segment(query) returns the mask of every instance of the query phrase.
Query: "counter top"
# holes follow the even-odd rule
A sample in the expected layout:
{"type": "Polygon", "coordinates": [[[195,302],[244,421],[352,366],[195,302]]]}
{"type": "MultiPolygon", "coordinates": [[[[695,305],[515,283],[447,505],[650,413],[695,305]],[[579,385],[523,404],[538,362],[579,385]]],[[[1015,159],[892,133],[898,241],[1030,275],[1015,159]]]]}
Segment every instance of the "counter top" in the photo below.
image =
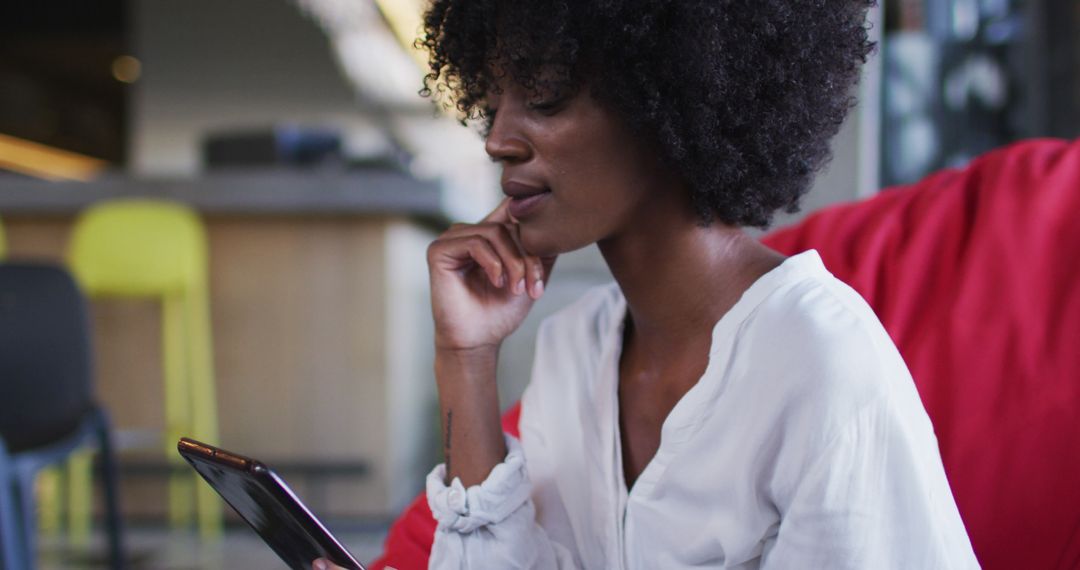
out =
{"type": "Polygon", "coordinates": [[[140,197],[169,199],[187,204],[204,214],[275,215],[404,215],[444,221],[446,215],[441,205],[439,182],[419,181],[403,173],[391,170],[317,171],[274,169],[210,172],[198,178],[139,178],[127,176],[108,176],[89,182],[50,182],[18,177],[0,178],[0,216],[24,214],[66,215],[75,213],[89,205],[107,199],[140,197]]]}

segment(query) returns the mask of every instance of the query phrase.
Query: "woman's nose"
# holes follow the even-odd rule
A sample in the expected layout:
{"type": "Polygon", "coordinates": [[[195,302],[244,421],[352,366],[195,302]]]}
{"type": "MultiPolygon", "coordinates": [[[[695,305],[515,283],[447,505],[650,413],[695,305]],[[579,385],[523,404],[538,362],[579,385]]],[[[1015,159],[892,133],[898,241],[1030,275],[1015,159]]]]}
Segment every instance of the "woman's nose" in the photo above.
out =
{"type": "Polygon", "coordinates": [[[516,126],[517,122],[511,115],[512,109],[504,109],[495,115],[485,142],[485,150],[494,161],[501,162],[508,162],[513,163],[526,161],[530,158],[531,149],[526,139],[516,126]]]}

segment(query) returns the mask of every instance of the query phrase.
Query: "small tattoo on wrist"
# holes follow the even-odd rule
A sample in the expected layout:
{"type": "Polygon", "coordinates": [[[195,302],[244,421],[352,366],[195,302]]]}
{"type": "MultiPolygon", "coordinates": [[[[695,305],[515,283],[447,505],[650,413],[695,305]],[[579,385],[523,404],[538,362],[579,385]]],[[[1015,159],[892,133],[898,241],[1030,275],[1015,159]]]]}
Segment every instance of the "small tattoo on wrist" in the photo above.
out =
{"type": "Polygon", "coordinates": [[[451,447],[452,425],[452,410],[447,411],[446,423],[444,433],[444,452],[447,476],[449,479],[451,471],[451,447]]]}

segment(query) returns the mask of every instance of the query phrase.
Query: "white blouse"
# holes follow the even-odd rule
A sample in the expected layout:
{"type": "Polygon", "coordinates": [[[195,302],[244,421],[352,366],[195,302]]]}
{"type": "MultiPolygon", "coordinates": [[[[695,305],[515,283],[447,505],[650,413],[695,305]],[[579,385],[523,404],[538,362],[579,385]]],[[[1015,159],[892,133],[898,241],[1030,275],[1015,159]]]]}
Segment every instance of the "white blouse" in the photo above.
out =
{"type": "Polygon", "coordinates": [[[826,270],[815,250],[793,256],[755,282],[714,327],[707,370],[664,420],[659,450],[628,492],[623,475],[617,401],[618,367],[627,304],[616,283],[595,289],[541,325],[531,382],[522,399],[521,442],[508,437],[508,456],[482,484],[465,489],[458,478],[446,486],[443,464],[427,477],[427,498],[438,523],[429,568],[512,569],[584,568],[595,569],[784,568],[921,569],[979,567],[946,479],[932,427],[905,364],[866,301],[826,270]]]}

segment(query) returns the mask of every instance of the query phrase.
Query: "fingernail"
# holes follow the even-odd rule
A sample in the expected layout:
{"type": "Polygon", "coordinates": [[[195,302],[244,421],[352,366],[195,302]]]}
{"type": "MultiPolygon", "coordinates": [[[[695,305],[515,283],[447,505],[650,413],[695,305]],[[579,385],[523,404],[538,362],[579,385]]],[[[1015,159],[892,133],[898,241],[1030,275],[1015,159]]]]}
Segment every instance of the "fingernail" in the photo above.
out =
{"type": "Polygon", "coordinates": [[[523,277],[515,286],[514,291],[515,294],[523,294],[526,290],[526,283],[523,277]]]}
{"type": "Polygon", "coordinates": [[[533,290],[533,294],[535,299],[539,299],[543,294],[544,288],[544,284],[542,280],[538,280],[534,283],[533,290]]]}
{"type": "Polygon", "coordinates": [[[328,567],[325,561],[321,559],[317,559],[313,564],[314,570],[327,570],[328,567]]]}
{"type": "Polygon", "coordinates": [[[497,286],[500,288],[504,287],[506,283],[506,275],[504,274],[500,274],[497,279],[497,286]]]}

